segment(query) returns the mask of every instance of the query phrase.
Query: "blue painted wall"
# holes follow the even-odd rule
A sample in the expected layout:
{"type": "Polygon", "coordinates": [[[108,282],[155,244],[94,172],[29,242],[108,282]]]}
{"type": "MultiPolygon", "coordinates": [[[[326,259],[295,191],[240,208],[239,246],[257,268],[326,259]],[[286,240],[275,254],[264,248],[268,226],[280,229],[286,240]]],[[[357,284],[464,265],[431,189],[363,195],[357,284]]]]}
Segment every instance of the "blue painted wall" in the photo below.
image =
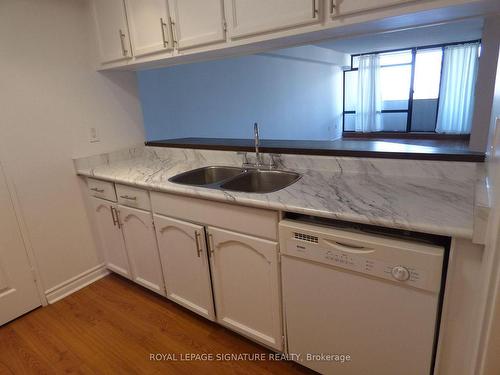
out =
{"type": "Polygon", "coordinates": [[[259,122],[262,139],[294,139],[323,140],[336,138],[335,124],[339,125],[341,106],[341,75],[340,68],[330,65],[266,55],[253,55],[238,58],[190,64],[138,72],[138,82],[147,140],[188,137],[238,138],[253,138],[253,122],[259,122]]]}

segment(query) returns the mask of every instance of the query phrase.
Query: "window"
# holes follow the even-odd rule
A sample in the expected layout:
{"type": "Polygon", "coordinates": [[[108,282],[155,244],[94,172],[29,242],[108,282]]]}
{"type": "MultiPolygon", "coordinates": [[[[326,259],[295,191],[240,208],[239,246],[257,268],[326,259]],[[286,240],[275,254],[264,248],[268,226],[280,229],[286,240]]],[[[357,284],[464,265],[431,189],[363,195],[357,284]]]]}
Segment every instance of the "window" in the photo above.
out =
{"type": "MultiPolygon", "coordinates": [[[[382,101],[380,116],[383,132],[435,132],[438,112],[444,48],[452,44],[444,45],[412,48],[402,50],[374,53],[379,55],[380,63],[380,90],[382,101]]],[[[358,90],[358,74],[360,55],[352,55],[351,60],[351,69],[344,72],[344,132],[355,132],[355,127],[358,90]]],[[[480,41],[472,41],[453,44],[477,43],[480,41]]]]}

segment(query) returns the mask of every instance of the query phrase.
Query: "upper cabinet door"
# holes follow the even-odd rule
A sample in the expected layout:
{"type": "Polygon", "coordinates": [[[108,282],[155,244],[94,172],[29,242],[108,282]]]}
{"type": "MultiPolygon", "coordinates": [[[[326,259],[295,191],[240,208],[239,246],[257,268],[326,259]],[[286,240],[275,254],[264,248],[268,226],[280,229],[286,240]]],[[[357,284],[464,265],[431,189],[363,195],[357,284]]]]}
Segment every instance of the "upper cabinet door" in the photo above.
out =
{"type": "Polygon", "coordinates": [[[234,38],[278,30],[286,28],[301,26],[318,22],[320,21],[320,9],[319,4],[321,0],[226,0],[226,13],[230,28],[231,37],[234,38]]]}
{"type": "Polygon", "coordinates": [[[282,328],[280,302],[280,285],[278,267],[278,243],[220,229],[209,227],[208,233],[214,293],[216,304],[217,321],[223,325],[277,350],[282,350],[282,328]]]}
{"type": "Polygon", "coordinates": [[[134,281],[143,286],[157,293],[164,295],[164,285],[159,256],[151,213],[146,211],[126,207],[119,205],[117,209],[118,220],[122,227],[125,243],[131,266],[134,281]]]}
{"type": "Polygon", "coordinates": [[[361,12],[373,10],[377,9],[406,3],[411,2],[416,2],[413,0],[358,0],[354,1],[334,0],[328,0],[328,4],[329,12],[332,17],[338,16],[342,16],[356,13],[361,12]]]}
{"type": "Polygon", "coordinates": [[[203,226],[169,218],[155,214],[154,218],[161,260],[163,268],[168,298],[193,311],[211,320],[215,318],[208,261],[206,250],[205,233],[203,226]]]}
{"type": "Polygon", "coordinates": [[[109,202],[98,198],[91,197],[90,199],[93,207],[95,221],[103,249],[106,264],[107,268],[128,278],[131,278],[129,263],[123,237],[122,232],[117,223],[117,219],[115,206],[109,202]]]}
{"type": "Polygon", "coordinates": [[[221,42],[225,41],[225,24],[223,0],[168,0],[171,14],[174,43],[175,42],[178,49],[187,48],[212,43],[221,42]]]}
{"type": "Polygon", "coordinates": [[[131,40],[135,57],[162,51],[167,51],[173,49],[173,44],[171,38],[167,0],[125,0],[131,40]]]}
{"type": "Polygon", "coordinates": [[[131,58],[132,55],[128,30],[127,21],[123,0],[93,0],[94,16],[97,32],[97,36],[102,63],[112,62],[131,58]]]}

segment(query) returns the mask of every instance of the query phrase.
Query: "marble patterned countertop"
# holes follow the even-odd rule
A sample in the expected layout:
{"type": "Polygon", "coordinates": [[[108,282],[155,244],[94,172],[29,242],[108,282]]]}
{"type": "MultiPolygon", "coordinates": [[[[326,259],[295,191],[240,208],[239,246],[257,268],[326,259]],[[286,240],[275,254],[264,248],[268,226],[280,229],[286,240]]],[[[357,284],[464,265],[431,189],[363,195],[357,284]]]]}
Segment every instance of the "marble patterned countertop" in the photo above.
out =
{"type": "Polygon", "coordinates": [[[95,158],[75,159],[75,167],[79,175],[97,178],[151,190],[179,194],[255,207],[306,214],[342,220],[421,232],[465,238],[473,238],[474,191],[476,182],[474,177],[475,163],[431,164],[434,162],[414,162],[406,165],[390,161],[377,161],[352,158],[327,158],[318,157],[313,161],[300,158],[279,160],[280,167],[302,173],[302,179],[279,191],[266,194],[246,193],[187,186],[168,182],[169,178],[181,172],[209,165],[241,165],[240,157],[235,154],[213,157],[218,152],[176,151],[174,155],[152,148],[147,151],[128,152],[125,157],[106,157],[98,163],[95,158]],[[466,171],[457,178],[452,177],[459,175],[460,168],[466,171]]]}

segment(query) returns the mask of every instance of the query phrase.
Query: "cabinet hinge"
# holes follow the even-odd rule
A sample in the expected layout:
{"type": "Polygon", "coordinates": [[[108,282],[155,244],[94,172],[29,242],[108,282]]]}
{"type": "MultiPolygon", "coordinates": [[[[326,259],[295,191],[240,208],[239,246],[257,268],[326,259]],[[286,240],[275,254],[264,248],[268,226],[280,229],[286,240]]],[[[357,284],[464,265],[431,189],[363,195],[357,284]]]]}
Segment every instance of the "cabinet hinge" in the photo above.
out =
{"type": "Polygon", "coordinates": [[[225,19],[222,21],[223,30],[226,32],[227,30],[227,23],[225,19]]]}
{"type": "Polygon", "coordinates": [[[152,222],[152,226],[155,231],[156,229],[155,223],[153,220],[152,222]]]}
{"type": "Polygon", "coordinates": [[[36,273],[34,268],[30,268],[32,276],[34,281],[37,282],[37,278],[36,273]]]}

